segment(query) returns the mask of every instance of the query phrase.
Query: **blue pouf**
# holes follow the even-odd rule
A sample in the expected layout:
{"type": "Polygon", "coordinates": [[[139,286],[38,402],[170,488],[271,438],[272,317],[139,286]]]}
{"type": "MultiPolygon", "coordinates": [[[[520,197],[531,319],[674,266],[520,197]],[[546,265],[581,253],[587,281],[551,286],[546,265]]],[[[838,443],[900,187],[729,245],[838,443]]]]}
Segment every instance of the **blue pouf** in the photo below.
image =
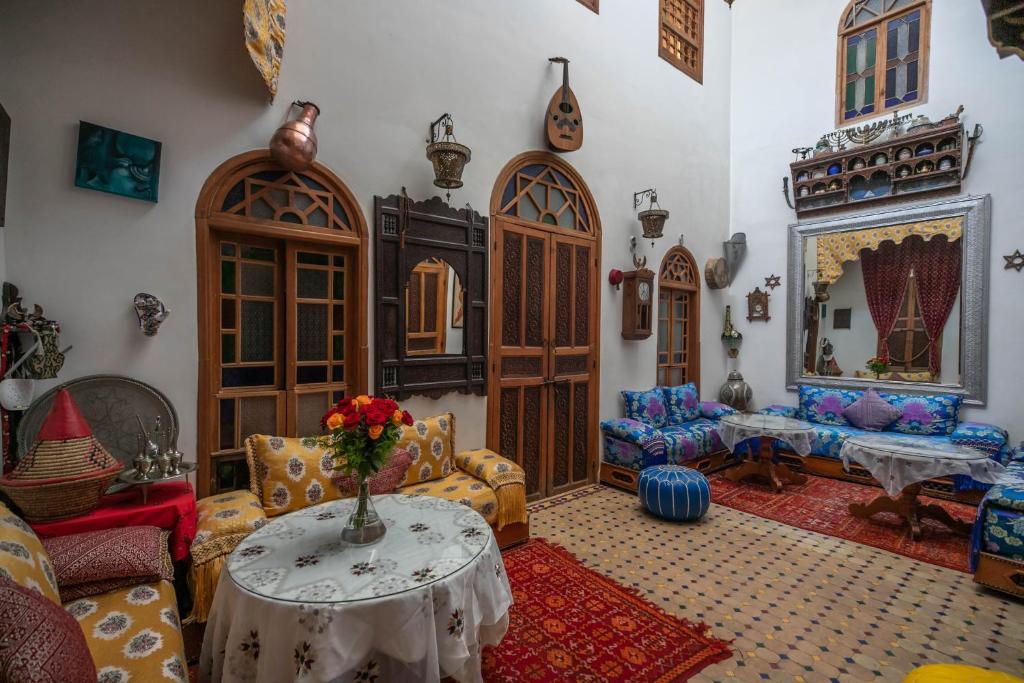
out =
{"type": "Polygon", "coordinates": [[[700,519],[707,511],[710,504],[711,493],[709,484],[704,475],[693,469],[675,465],[658,465],[644,469],[640,474],[638,486],[638,495],[644,507],[653,514],[662,518],[673,521],[687,521],[700,519]]]}

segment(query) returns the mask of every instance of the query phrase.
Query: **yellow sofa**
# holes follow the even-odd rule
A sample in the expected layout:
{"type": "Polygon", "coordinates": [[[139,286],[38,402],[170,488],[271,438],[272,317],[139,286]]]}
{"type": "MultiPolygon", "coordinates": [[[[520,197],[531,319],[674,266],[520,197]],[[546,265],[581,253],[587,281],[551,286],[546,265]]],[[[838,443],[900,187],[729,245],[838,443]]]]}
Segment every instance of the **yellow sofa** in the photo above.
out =
{"type": "MultiPolygon", "coordinates": [[[[331,481],[332,465],[329,455],[309,439],[253,435],[246,439],[246,453],[250,476],[250,489],[207,497],[197,502],[197,532],[191,547],[192,563],[193,610],[188,621],[204,622],[207,618],[222,567],[228,555],[248,534],[266,524],[269,518],[342,497],[331,481]]],[[[529,539],[529,527],[525,490],[525,473],[517,464],[485,448],[455,453],[455,418],[450,412],[406,426],[395,448],[407,450],[413,461],[397,491],[409,495],[428,495],[461,502],[479,512],[493,528],[500,547],[506,548],[529,539]]]]}
{"type": "MultiPolygon", "coordinates": [[[[168,581],[140,584],[70,601],[62,606],[79,622],[99,678],[103,681],[178,681],[186,683],[188,675],[174,588],[168,581]]],[[[49,557],[41,542],[29,526],[0,502],[0,545],[15,552],[0,552],[0,573],[24,587],[36,590],[57,604],[62,605],[49,557]]]]}

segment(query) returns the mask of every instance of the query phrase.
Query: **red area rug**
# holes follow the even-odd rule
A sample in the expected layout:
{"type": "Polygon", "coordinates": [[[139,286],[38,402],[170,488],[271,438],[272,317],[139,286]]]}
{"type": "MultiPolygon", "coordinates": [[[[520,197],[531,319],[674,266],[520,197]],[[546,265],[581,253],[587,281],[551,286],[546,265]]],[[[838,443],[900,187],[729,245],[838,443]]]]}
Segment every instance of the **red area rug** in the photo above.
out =
{"type": "MultiPolygon", "coordinates": [[[[969,537],[955,534],[943,525],[930,519],[922,521],[921,540],[912,541],[901,519],[894,514],[880,513],[867,520],[856,518],[849,513],[848,506],[850,502],[867,502],[884,492],[881,488],[817,476],[808,476],[808,481],[801,485],[787,485],[782,493],[776,494],[765,484],[753,478],[737,483],[730,482],[721,473],[710,477],[712,502],[792,526],[853,541],[940,566],[968,572],[969,537]]],[[[970,522],[976,517],[976,507],[922,496],[922,503],[937,503],[954,516],[970,522]]]]}
{"type": "Polygon", "coordinates": [[[707,666],[732,656],[727,642],[714,638],[705,624],[695,624],[669,614],[601,574],[584,566],[566,549],[540,538],[535,538],[502,554],[514,597],[509,630],[501,644],[484,650],[482,675],[487,682],[538,681],[664,682],[685,680],[707,666]]]}

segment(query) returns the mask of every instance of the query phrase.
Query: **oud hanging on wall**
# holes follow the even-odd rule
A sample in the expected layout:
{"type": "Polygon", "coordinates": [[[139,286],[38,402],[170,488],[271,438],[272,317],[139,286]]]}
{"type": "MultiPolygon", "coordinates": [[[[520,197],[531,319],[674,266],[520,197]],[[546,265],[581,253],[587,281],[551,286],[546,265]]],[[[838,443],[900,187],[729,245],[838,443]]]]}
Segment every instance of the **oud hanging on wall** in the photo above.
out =
{"type": "Polygon", "coordinates": [[[561,87],[555,92],[550,101],[546,113],[546,131],[549,145],[554,151],[566,152],[577,151],[583,144],[583,124],[579,104],[575,95],[569,86],[568,66],[569,60],[563,57],[552,57],[549,61],[562,64],[563,68],[563,82],[561,87]]]}

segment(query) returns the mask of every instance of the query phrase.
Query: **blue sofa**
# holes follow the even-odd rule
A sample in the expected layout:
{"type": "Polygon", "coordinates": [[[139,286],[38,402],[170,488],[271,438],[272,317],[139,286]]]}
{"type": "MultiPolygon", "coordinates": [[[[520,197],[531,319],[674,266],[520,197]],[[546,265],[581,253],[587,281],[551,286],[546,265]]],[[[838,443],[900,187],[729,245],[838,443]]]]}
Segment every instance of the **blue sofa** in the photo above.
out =
{"type": "Polygon", "coordinates": [[[600,423],[604,445],[600,478],[606,483],[635,491],[640,471],[648,467],[661,464],[683,465],[705,471],[718,469],[728,464],[729,453],[722,443],[716,429],[719,418],[737,411],[721,403],[700,401],[695,383],[672,387],[658,387],[645,391],[621,391],[625,406],[625,417],[605,420],[600,423]]]}
{"type": "Polygon", "coordinates": [[[1008,483],[995,484],[985,495],[980,505],[972,536],[971,567],[976,582],[1000,590],[1019,596],[1024,597],[1024,443],[1012,453],[1008,464],[1008,483]]]}
{"type": "MultiPolygon", "coordinates": [[[[970,446],[986,452],[1001,462],[1009,461],[1008,433],[1000,427],[983,423],[959,421],[961,398],[955,395],[913,395],[880,392],[880,396],[902,411],[902,415],[882,431],[892,437],[929,437],[937,441],[970,446]]],[[[829,476],[839,476],[866,483],[874,483],[873,478],[858,466],[845,473],[839,460],[842,444],[849,436],[873,433],[853,426],[843,415],[843,411],[862,395],[863,391],[799,385],[799,406],[771,405],[759,412],[797,418],[813,423],[816,435],[810,456],[802,463],[796,462],[806,471],[829,476]]],[[[924,483],[928,494],[977,502],[981,492],[991,486],[958,474],[951,482],[937,481],[924,483]]],[[[777,444],[784,452],[788,447],[783,444],[777,444]]]]}

